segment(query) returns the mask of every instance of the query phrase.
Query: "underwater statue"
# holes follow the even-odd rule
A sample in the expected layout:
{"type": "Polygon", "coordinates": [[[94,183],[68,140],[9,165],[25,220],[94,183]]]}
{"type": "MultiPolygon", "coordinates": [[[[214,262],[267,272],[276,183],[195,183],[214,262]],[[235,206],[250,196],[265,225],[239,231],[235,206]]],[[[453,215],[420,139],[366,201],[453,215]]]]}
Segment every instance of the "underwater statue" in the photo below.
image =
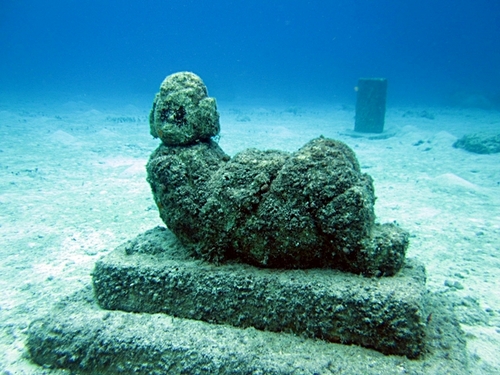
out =
{"type": "Polygon", "coordinates": [[[183,72],[167,76],[155,98],[150,115],[150,133],[163,141],[152,154],[147,165],[148,178],[160,216],[168,228],[157,226],[120,245],[96,262],[92,275],[92,284],[61,301],[46,315],[33,320],[28,329],[27,349],[32,360],[41,366],[62,368],[85,374],[325,374],[329,373],[390,374],[467,373],[464,340],[449,303],[440,295],[430,295],[425,286],[425,267],[415,260],[405,258],[409,234],[394,224],[375,224],[373,180],[368,174],[362,173],[354,152],[343,142],[321,137],[311,140],[294,153],[249,148],[229,158],[215,141],[220,129],[216,100],[210,97],[201,79],[193,73],[183,72]]]}
{"type": "Polygon", "coordinates": [[[184,245],[200,258],[218,263],[229,260],[236,260],[258,266],[277,268],[297,268],[328,267],[372,276],[393,275],[402,267],[408,242],[408,233],[393,224],[375,224],[374,205],[375,198],[372,178],[361,171],[354,152],[343,142],[321,137],[312,140],[294,153],[273,150],[263,151],[248,148],[230,159],[212,138],[218,135],[220,127],[215,99],[208,97],[207,89],[200,78],[193,73],[183,72],[167,76],[154,100],[150,116],[150,130],[152,135],[161,139],[162,143],[152,154],[147,165],[148,179],[162,220],[184,245]]]}

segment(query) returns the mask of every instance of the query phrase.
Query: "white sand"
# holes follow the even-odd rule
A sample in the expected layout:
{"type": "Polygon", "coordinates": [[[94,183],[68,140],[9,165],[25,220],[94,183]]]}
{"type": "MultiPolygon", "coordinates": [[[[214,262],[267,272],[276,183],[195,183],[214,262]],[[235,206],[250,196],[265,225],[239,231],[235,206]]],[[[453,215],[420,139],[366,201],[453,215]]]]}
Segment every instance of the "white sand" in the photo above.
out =
{"type": "MultiPolygon", "coordinates": [[[[149,107],[140,110],[130,106],[120,109],[98,111],[81,102],[71,102],[58,108],[27,106],[17,107],[3,103],[0,107],[0,322],[0,367],[4,374],[63,374],[65,371],[43,370],[31,364],[26,357],[24,343],[29,322],[48,311],[54,302],[90,283],[94,262],[119,244],[156,225],[161,225],[145,176],[145,162],[158,143],[150,137],[147,119],[149,107]]],[[[417,116],[422,108],[389,109],[385,128],[396,133],[393,138],[378,140],[342,136],[353,127],[354,108],[328,107],[251,107],[219,102],[222,131],[219,144],[230,156],[247,147],[295,150],[312,138],[322,135],[343,140],[355,150],[363,170],[374,178],[377,197],[376,212],[380,222],[395,221],[412,233],[409,256],[417,258],[427,266],[429,290],[445,290],[455,303],[462,327],[466,334],[473,374],[500,374],[500,220],[500,155],[478,155],[452,148],[452,143],[463,134],[483,130],[500,130],[500,112],[489,111],[424,108],[435,116],[433,120],[417,116]]]]}

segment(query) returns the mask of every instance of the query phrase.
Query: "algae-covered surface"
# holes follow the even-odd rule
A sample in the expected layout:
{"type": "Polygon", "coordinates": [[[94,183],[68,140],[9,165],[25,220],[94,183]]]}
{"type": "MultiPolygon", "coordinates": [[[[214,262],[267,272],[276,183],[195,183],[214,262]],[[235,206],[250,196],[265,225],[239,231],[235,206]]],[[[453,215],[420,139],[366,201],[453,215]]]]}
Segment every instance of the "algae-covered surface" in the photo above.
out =
{"type": "MultiPolygon", "coordinates": [[[[103,106],[82,102],[73,102],[57,105],[41,102],[0,103],[0,286],[2,290],[0,309],[0,368],[7,374],[66,374],[70,372],[40,368],[29,361],[25,346],[29,324],[52,310],[54,303],[91,284],[91,273],[96,261],[122,243],[149,229],[162,224],[147,181],[145,167],[148,157],[159,143],[150,136],[148,121],[149,107],[135,107],[126,103],[103,106]]],[[[230,102],[218,102],[221,126],[219,145],[230,157],[250,147],[262,150],[271,148],[293,153],[310,140],[321,135],[343,141],[356,152],[362,171],[373,176],[376,197],[375,212],[379,222],[395,222],[410,232],[410,244],[407,255],[423,263],[427,271],[427,285],[431,292],[443,293],[451,302],[465,333],[470,372],[476,374],[494,374],[500,372],[500,289],[499,267],[500,219],[500,154],[480,155],[451,147],[455,141],[471,131],[490,131],[499,126],[498,113],[493,111],[416,108],[389,108],[386,120],[387,131],[394,135],[385,139],[354,138],[346,135],[353,127],[354,108],[331,106],[247,105],[230,102]],[[404,116],[409,111],[431,111],[435,119],[404,116]]]]}
{"type": "Polygon", "coordinates": [[[500,134],[489,133],[474,133],[470,134],[467,134],[462,137],[456,141],[452,147],[461,148],[471,152],[479,154],[485,154],[500,153],[500,134]]]}

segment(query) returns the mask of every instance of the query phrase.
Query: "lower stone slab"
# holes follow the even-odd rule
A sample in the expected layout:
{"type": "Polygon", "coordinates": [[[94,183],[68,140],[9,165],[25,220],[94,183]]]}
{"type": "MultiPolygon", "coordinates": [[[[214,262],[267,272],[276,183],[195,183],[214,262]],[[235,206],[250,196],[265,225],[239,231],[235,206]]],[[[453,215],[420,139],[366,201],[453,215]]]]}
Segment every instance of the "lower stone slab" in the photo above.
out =
{"type": "Polygon", "coordinates": [[[429,296],[427,307],[433,311],[433,316],[428,325],[428,342],[426,354],[419,359],[413,360],[397,356],[386,356],[376,351],[356,346],[350,346],[303,338],[292,334],[268,332],[249,328],[244,329],[173,317],[163,314],[128,313],[120,311],[107,311],[98,307],[90,286],[56,304],[49,314],[32,322],[28,330],[27,349],[32,360],[45,368],[64,368],[76,374],[106,375],[111,374],[132,375],[188,374],[192,375],[207,374],[233,375],[254,374],[284,375],[295,374],[307,375],[318,374],[367,374],[399,375],[404,373],[416,375],[425,374],[469,374],[465,346],[460,329],[453,319],[452,306],[441,296],[429,296]]]}
{"type": "Polygon", "coordinates": [[[167,229],[157,227],[124,244],[96,263],[93,278],[95,296],[100,306],[104,309],[146,313],[162,313],[178,317],[244,328],[251,327],[266,331],[292,333],[309,338],[318,338],[329,342],[360,345],[369,348],[373,348],[385,354],[405,355],[410,358],[417,358],[425,352],[427,324],[431,313],[426,307],[425,271],[423,266],[409,259],[402,270],[394,277],[368,278],[329,269],[291,270],[262,269],[240,264],[233,264],[217,266],[190,258],[167,229]]]}

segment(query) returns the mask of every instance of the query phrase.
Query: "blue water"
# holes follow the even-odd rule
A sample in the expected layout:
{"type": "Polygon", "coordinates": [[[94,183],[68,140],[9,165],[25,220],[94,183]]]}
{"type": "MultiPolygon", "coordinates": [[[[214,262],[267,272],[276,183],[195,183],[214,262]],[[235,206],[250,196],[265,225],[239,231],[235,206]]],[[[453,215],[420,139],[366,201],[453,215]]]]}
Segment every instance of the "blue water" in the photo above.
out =
{"type": "Polygon", "coordinates": [[[166,75],[181,70],[191,70],[203,78],[212,95],[220,100],[279,99],[295,103],[320,102],[353,102],[355,95],[353,89],[359,77],[386,77],[389,81],[389,104],[414,103],[445,105],[458,96],[480,95],[495,107],[500,107],[500,3],[492,0],[315,0],[254,0],[181,0],[177,1],[45,0],[0,0],[0,90],[3,95],[86,95],[118,97],[134,96],[151,98],[166,75]]]}
{"type": "MultiPolygon", "coordinates": [[[[30,364],[25,345],[29,323],[50,311],[52,304],[89,284],[95,261],[123,242],[161,223],[143,168],[148,157],[160,142],[149,135],[148,114],[154,96],[165,76],[180,71],[193,71],[205,81],[211,97],[216,97],[221,117],[220,146],[231,156],[249,147],[294,151],[318,135],[343,140],[356,152],[362,168],[374,178],[377,196],[376,213],[381,222],[398,222],[412,234],[408,255],[426,265],[428,289],[450,297],[466,335],[469,362],[474,374],[500,374],[500,311],[499,282],[500,255],[500,155],[476,155],[451,145],[468,132],[500,130],[500,0],[45,0],[0,0],[0,289],[0,368],[7,374],[56,373],[30,364]],[[357,81],[361,77],[383,77],[388,79],[387,139],[352,138],[357,81]]],[[[460,356],[460,348],[449,357],[441,356],[443,365],[460,356]]],[[[452,336],[443,330],[443,340],[452,336]]]]}

